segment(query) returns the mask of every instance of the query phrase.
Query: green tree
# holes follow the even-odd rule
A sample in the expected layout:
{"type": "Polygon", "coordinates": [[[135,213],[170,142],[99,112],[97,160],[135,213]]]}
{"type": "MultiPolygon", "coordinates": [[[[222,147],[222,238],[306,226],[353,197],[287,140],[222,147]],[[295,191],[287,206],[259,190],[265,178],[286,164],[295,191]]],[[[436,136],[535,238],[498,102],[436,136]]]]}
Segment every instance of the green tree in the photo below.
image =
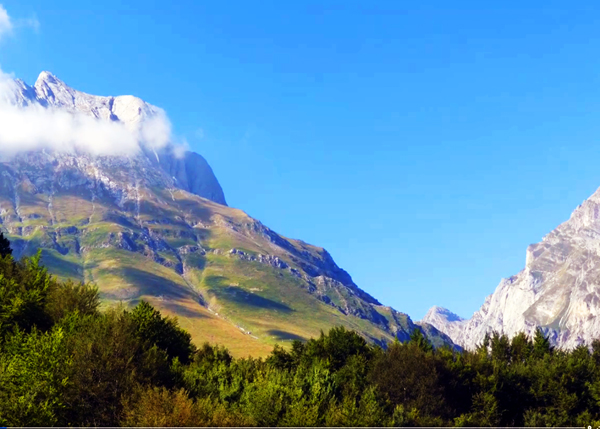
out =
{"type": "Polygon", "coordinates": [[[354,331],[350,331],[342,326],[331,328],[327,335],[322,330],[319,339],[312,339],[305,343],[301,349],[296,345],[297,351],[301,351],[300,361],[309,364],[315,360],[323,360],[329,363],[330,370],[336,371],[342,367],[351,356],[360,355],[369,356],[372,352],[371,347],[367,344],[366,340],[354,331]]]}
{"type": "Polygon", "coordinates": [[[75,312],[82,316],[89,315],[99,315],[98,309],[100,304],[98,287],[92,285],[83,283],[76,283],[71,280],[64,282],[52,282],[47,296],[44,310],[53,321],[55,323],[71,313],[75,312]]]}
{"type": "Polygon", "coordinates": [[[444,396],[444,387],[440,382],[434,354],[424,350],[419,342],[409,342],[405,344],[394,343],[380,356],[374,362],[368,378],[390,402],[391,406],[402,405],[406,411],[415,408],[424,416],[446,415],[449,411],[444,396]]]}
{"type": "Polygon", "coordinates": [[[122,418],[124,399],[132,395],[138,385],[148,385],[172,387],[174,383],[168,356],[165,352],[137,335],[137,326],[131,319],[129,313],[114,309],[97,316],[81,316],[74,314],[62,319],[60,323],[69,334],[68,340],[73,370],[70,376],[71,383],[63,398],[68,411],[60,425],[93,426],[117,426],[122,418]]]}
{"type": "Polygon", "coordinates": [[[13,329],[30,331],[34,326],[42,330],[48,330],[52,324],[51,318],[45,310],[46,301],[50,288],[54,286],[56,282],[44,267],[40,265],[41,251],[36,256],[14,263],[10,257],[0,258],[0,341],[13,329]]]}
{"type": "Polygon", "coordinates": [[[545,336],[540,328],[536,328],[535,335],[534,334],[532,355],[537,358],[540,358],[547,354],[553,353],[553,348],[550,343],[549,339],[545,336]]]}
{"type": "Polygon", "coordinates": [[[281,425],[286,426],[319,426],[323,425],[331,404],[335,402],[333,382],[332,374],[323,361],[315,361],[312,366],[300,366],[295,373],[289,387],[289,395],[290,399],[284,416],[281,425]]]}
{"type": "Polygon", "coordinates": [[[136,326],[136,332],[139,337],[150,342],[166,352],[170,358],[178,358],[181,362],[185,364],[189,362],[191,354],[196,350],[191,341],[191,335],[186,331],[179,327],[176,319],[161,316],[160,312],[145,301],[141,301],[131,313],[131,318],[136,326]]]}
{"type": "Polygon", "coordinates": [[[526,363],[530,356],[532,352],[533,347],[532,343],[529,339],[525,333],[521,332],[512,338],[510,346],[511,361],[513,362],[526,363]]]}
{"type": "Polygon", "coordinates": [[[429,341],[423,333],[420,328],[416,327],[411,333],[410,338],[408,342],[414,345],[425,352],[432,352],[434,349],[429,341]]]}
{"type": "Polygon", "coordinates": [[[70,385],[69,375],[72,368],[72,360],[69,356],[65,332],[58,326],[46,334],[34,329],[29,335],[23,331],[16,331],[0,348],[0,425],[25,427],[30,426],[52,426],[60,423],[64,410],[66,406],[64,396],[70,385]]]}
{"type": "Polygon", "coordinates": [[[275,368],[282,370],[291,370],[294,365],[294,360],[293,356],[282,347],[276,344],[273,350],[266,360],[267,363],[275,368]]]}
{"type": "Polygon", "coordinates": [[[10,244],[10,242],[0,230],[0,258],[4,258],[8,256],[12,256],[12,250],[10,244]]]}
{"type": "Polygon", "coordinates": [[[505,334],[499,335],[498,333],[494,333],[491,337],[490,342],[491,358],[498,363],[506,364],[510,362],[511,356],[511,350],[510,341],[505,334]]]}

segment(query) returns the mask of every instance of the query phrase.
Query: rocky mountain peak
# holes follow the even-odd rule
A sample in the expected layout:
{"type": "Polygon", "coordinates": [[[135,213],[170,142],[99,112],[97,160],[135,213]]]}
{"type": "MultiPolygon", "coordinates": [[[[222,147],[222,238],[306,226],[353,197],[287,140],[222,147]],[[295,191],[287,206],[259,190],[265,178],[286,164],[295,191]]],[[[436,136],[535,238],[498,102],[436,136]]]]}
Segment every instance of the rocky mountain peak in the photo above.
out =
{"type": "Polygon", "coordinates": [[[420,323],[427,323],[433,326],[450,337],[456,337],[460,332],[466,320],[447,309],[439,306],[433,306],[427,313],[420,323]]]}
{"type": "Polygon", "coordinates": [[[433,306],[427,313],[423,320],[425,322],[432,323],[429,321],[437,318],[442,319],[449,322],[454,322],[458,321],[459,322],[465,320],[465,319],[459,316],[447,309],[443,307],[437,306],[433,306]]]}
{"type": "Polygon", "coordinates": [[[36,99],[35,89],[26,84],[25,82],[20,79],[0,80],[0,103],[17,106],[26,106],[36,99]]]}
{"type": "Polygon", "coordinates": [[[48,71],[42,71],[34,85],[36,96],[39,102],[45,106],[49,106],[73,107],[76,92],[62,81],[48,71]]]}
{"type": "Polygon", "coordinates": [[[584,344],[590,345],[594,339],[600,338],[600,189],[576,208],[567,221],[563,223],[544,237],[541,242],[528,246],[526,251],[525,268],[517,274],[501,281],[492,295],[488,296],[482,306],[468,321],[451,321],[433,313],[430,317],[434,326],[451,337],[456,343],[466,348],[475,348],[487,333],[496,332],[511,337],[522,331],[531,336],[539,326],[555,346],[568,349],[584,344]]]}
{"type": "Polygon", "coordinates": [[[144,120],[152,117],[162,112],[160,109],[145,102],[140,98],[130,95],[116,96],[97,96],[77,91],[69,86],[50,72],[44,71],[39,76],[34,86],[36,101],[45,107],[52,107],[66,110],[72,113],[78,113],[104,120],[119,121],[130,126],[136,126],[144,120]]]}
{"type": "Polygon", "coordinates": [[[62,81],[55,76],[55,75],[48,71],[42,71],[39,75],[34,86],[36,87],[41,86],[45,84],[61,84],[65,86],[67,86],[62,81]]]}
{"type": "MultiPolygon", "coordinates": [[[[154,177],[147,183],[160,183],[165,187],[182,189],[221,204],[226,205],[223,191],[211,168],[203,157],[192,152],[180,153],[171,142],[168,142],[170,125],[163,110],[131,95],[113,96],[98,96],[85,93],[72,88],[49,71],[42,71],[33,87],[18,79],[5,79],[0,82],[0,100],[11,105],[25,108],[29,106],[91,117],[100,121],[120,122],[139,139],[140,151],[135,155],[138,160],[135,165],[140,167],[139,171],[128,171],[138,177],[154,177]],[[160,140],[160,144],[155,144],[156,139],[160,140]]],[[[115,184],[122,183],[122,187],[127,188],[131,184],[116,177],[115,166],[127,165],[129,161],[114,155],[92,163],[103,170],[102,175],[108,178],[115,184]]],[[[70,159],[72,173],[90,178],[92,173],[83,165],[90,165],[90,161],[81,153],[74,158],[67,156],[57,156],[62,160],[70,159]]],[[[20,157],[19,165],[26,166],[26,160],[39,159],[35,156],[31,157],[20,157]]]]}

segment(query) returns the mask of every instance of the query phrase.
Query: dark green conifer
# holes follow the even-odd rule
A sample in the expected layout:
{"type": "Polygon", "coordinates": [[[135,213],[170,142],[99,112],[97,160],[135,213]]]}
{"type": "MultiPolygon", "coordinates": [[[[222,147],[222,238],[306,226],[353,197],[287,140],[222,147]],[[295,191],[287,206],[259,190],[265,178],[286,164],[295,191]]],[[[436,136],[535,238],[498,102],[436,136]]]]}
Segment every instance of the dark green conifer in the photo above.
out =
{"type": "Polygon", "coordinates": [[[549,339],[543,334],[542,330],[538,327],[536,330],[533,342],[533,355],[539,358],[546,354],[549,354],[554,350],[550,343],[549,339]]]}
{"type": "Polygon", "coordinates": [[[12,255],[12,250],[10,246],[10,242],[4,235],[0,230],[0,257],[5,257],[9,255],[12,255]]]}
{"type": "Polygon", "coordinates": [[[429,341],[425,336],[419,328],[415,328],[410,336],[409,344],[415,344],[417,347],[426,352],[430,352],[433,351],[433,347],[429,341]]]}

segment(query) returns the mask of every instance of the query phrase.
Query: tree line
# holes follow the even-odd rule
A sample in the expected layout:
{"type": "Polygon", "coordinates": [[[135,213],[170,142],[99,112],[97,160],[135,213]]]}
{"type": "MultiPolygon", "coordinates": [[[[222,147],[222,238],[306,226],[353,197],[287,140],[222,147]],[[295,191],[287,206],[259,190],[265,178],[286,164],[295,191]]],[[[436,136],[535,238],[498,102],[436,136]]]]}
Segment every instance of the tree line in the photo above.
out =
{"type": "Polygon", "coordinates": [[[456,352],[449,348],[434,349],[419,330],[414,331],[408,343],[393,342],[385,349],[368,343],[357,333],[338,327],[305,342],[294,341],[289,349],[276,346],[267,358],[233,358],[226,348],[206,343],[196,348],[189,334],[179,327],[175,318],[164,317],[144,300],[132,309],[120,308],[99,312],[99,291],[90,284],[57,281],[40,262],[40,255],[15,261],[7,241],[0,233],[0,426],[589,426],[600,427],[600,341],[568,351],[554,350],[539,329],[532,340],[522,333],[510,339],[502,335],[491,335],[474,351],[456,352]]]}

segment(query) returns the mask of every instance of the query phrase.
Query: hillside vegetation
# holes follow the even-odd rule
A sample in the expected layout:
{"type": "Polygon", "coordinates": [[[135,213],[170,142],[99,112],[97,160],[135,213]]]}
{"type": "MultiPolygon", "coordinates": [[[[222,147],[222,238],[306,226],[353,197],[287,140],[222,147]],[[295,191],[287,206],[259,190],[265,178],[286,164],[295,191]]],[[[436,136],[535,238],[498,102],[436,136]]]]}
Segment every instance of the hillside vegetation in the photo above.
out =
{"type": "Polygon", "coordinates": [[[100,311],[99,290],[88,284],[56,280],[40,263],[40,254],[15,262],[5,241],[0,233],[0,425],[5,426],[471,426],[600,426],[600,342],[595,342],[590,350],[583,346],[569,352],[554,350],[539,330],[532,341],[521,334],[511,340],[497,335],[487,339],[475,352],[458,352],[448,347],[434,348],[417,328],[406,343],[394,342],[386,349],[367,342],[360,334],[340,326],[304,342],[294,340],[288,351],[276,345],[265,358],[235,358],[226,348],[207,343],[197,348],[175,318],[165,317],[147,301],[140,300],[134,308],[115,307],[100,311]]]}
{"type": "Polygon", "coordinates": [[[281,236],[240,210],[211,201],[174,186],[160,169],[142,154],[131,159],[92,157],[62,153],[50,154],[37,152],[22,155],[0,165],[0,229],[9,236],[17,257],[32,256],[42,248],[41,262],[59,279],[89,282],[98,285],[102,309],[122,305],[132,308],[145,300],[166,315],[178,317],[180,325],[190,333],[196,346],[208,341],[226,346],[235,357],[266,357],[276,343],[289,348],[293,340],[306,340],[337,325],[357,331],[371,342],[382,345],[396,339],[407,340],[414,329],[422,329],[437,347],[452,341],[432,326],[421,328],[406,315],[383,305],[356,285],[349,274],[338,266],[325,249],[281,236]]]}

